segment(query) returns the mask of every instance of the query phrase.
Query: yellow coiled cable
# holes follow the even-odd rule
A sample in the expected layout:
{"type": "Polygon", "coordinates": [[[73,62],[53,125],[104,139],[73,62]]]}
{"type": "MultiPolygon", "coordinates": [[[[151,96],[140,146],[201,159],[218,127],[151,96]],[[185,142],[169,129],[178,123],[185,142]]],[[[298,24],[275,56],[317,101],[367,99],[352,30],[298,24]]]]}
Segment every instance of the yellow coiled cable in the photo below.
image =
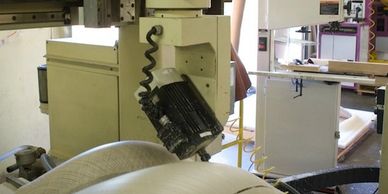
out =
{"type": "MultiPolygon", "coordinates": [[[[251,170],[252,167],[255,166],[255,170],[258,172],[260,172],[263,174],[263,178],[267,177],[275,168],[273,166],[266,169],[264,169],[261,171],[260,168],[265,162],[268,158],[268,156],[262,156],[261,158],[255,159],[255,156],[263,149],[261,148],[263,147],[259,146],[250,150],[247,148],[249,144],[253,139],[253,137],[248,138],[241,140],[239,140],[241,134],[238,134],[235,141],[237,144],[242,143],[243,145],[243,151],[250,154],[250,160],[251,164],[249,168],[248,167],[248,171],[251,170]]],[[[234,124],[241,118],[236,118],[234,119],[228,120],[227,122],[231,123],[228,130],[233,133],[236,133],[240,131],[236,130],[233,130],[233,128],[234,124]]]]}
{"type": "Polygon", "coordinates": [[[370,11],[370,13],[368,17],[369,25],[369,43],[368,41],[369,48],[368,52],[369,58],[369,60],[376,60],[376,55],[374,52],[375,48],[376,48],[374,44],[373,45],[373,41],[376,37],[376,34],[374,33],[372,29],[376,26],[376,22],[372,18],[375,13],[375,11],[373,7],[375,0],[371,0],[368,5],[368,7],[370,11]]]}

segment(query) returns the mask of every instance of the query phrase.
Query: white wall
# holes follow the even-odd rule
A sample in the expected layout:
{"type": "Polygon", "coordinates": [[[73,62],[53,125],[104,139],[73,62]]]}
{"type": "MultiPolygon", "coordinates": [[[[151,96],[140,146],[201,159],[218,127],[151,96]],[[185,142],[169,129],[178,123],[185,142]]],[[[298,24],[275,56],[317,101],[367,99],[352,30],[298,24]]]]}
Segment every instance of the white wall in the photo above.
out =
{"type": "Polygon", "coordinates": [[[299,27],[293,27],[295,28],[290,28],[275,30],[275,58],[277,59],[281,59],[278,61],[284,64],[287,64],[295,59],[301,59],[302,57],[302,44],[296,42],[299,40],[302,40],[302,36],[303,34],[301,33],[295,32],[301,28],[299,27]]]}
{"type": "MultiPolygon", "coordinates": [[[[51,29],[31,29],[29,30],[7,31],[0,31],[0,154],[19,145],[31,145],[42,146],[48,150],[49,146],[49,129],[48,116],[40,113],[39,106],[38,82],[37,77],[37,65],[45,63],[44,57],[46,50],[46,40],[51,38],[51,29]],[[6,37],[12,34],[9,38],[6,37]]],[[[14,162],[14,159],[10,159],[0,163],[0,172],[4,171],[4,167],[14,162]]]]}
{"type": "Polygon", "coordinates": [[[258,39],[258,0],[246,0],[245,8],[244,13],[241,31],[240,44],[239,53],[248,71],[253,71],[257,70],[257,61],[258,39]]]}
{"type": "MultiPolygon", "coordinates": [[[[246,0],[240,36],[239,55],[247,70],[248,71],[257,71],[258,37],[258,0],[246,0]]],[[[254,129],[255,125],[256,103],[255,96],[251,96],[244,101],[245,105],[244,114],[244,127],[247,129],[254,129]]],[[[233,3],[225,3],[225,15],[232,15],[233,3]]],[[[231,118],[238,117],[239,102],[235,102],[235,113],[231,118]]],[[[253,86],[257,85],[256,84],[256,76],[249,76],[253,86]]]]}
{"type": "MultiPolygon", "coordinates": [[[[258,4],[257,0],[246,0],[244,13],[241,30],[240,39],[239,54],[245,66],[248,71],[255,71],[257,68],[257,63],[258,35],[257,31],[258,27],[257,21],[258,15],[257,10],[258,12],[258,4]]],[[[232,3],[225,3],[225,15],[231,15],[232,11],[233,5],[232,3]]]]}

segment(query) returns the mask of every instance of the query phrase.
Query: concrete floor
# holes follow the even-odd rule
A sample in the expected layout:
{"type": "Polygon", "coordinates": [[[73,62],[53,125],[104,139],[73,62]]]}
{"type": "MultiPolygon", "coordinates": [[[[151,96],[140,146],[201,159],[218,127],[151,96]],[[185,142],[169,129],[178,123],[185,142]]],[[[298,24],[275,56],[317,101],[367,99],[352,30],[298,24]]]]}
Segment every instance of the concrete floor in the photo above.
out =
{"type": "MultiPolygon", "coordinates": [[[[355,150],[347,156],[344,162],[337,164],[340,166],[352,165],[369,166],[376,166],[380,164],[380,155],[381,139],[381,135],[377,134],[374,130],[368,137],[357,146],[355,150]]],[[[342,186],[340,187],[343,192],[349,194],[373,194],[379,184],[373,183],[366,183],[364,184],[357,184],[342,186]]]]}
{"type": "MultiPolygon", "coordinates": [[[[339,163],[338,162],[338,166],[355,165],[361,165],[366,166],[368,165],[375,166],[380,164],[380,158],[381,136],[374,130],[362,141],[357,145],[355,149],[348,154],[343,162],[339,163]]],[[[375,97],[372,95],[365,95],[361,96],[350,90],[343,90],[342,92],[341,105],[346,108],[357,109],[367,111],[373,111],[375,104],[375,97]]],[[[340,186],[340,190],[345,194],[373,194],[375,191],[378,185],[374,183],[366,183],[364,184],[356,184],[340,186]]],[[[221,152],[212,157],[212,162],[224,163],[229,165],[236,166],[237,162],[237,147],[235,146],[221,152]]],[[[249,171],[250,163],[250,153],[243,153],[243,161],[242,168],[249,171]]],[[[230,141],[234,138],[230,136],[226,136],[226,141],[230,141]]],[[[248,149],[253,147],[253,143],[248,145],[248,149]]]]}
{"type": "MultiPolygon", "coordinates": [[[[338,164],[339,166],[346,165],[352,165],[375,166],[380,165],[380,157],[381,139],[381,135],[377,134],[376,130],[373,130],[373,132],[361,142],[359,144],[346,158],[344,162],[338,164]]],[[[372,111],[374,110],[375,102],[375,96],[366,94],[361,96],[352,91],[346,90],[342,90],[341,103],[345,108],[360,109],[358,110],[372,111]]],[[[364,184],[358,184],[348,185],[340,187],[343,192],[347,194],[373,194],[379,184],[373,183],[366,183],[364,184]]]]}
{"type": "Polygon", "coordinates": [[[373,112],[374,111],[375,101],[375,96],[370,94],[358,95],[352,90],[346,89],[342,89],[341,98],[341,106],[348,108],[367,111],[373,112]]]}

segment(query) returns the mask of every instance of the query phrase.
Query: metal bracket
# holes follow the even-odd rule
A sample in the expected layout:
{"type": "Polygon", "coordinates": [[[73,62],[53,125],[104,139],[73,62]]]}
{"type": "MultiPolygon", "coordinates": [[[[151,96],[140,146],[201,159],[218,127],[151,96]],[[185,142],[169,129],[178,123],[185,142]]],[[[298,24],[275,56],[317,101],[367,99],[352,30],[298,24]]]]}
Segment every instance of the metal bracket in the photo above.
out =
{"type": "Polygon", "coordinates": [[[11,184],[17,188],[19,188],[24,185],[28,183],[29,183],[29,181],[25,179],[21,178],[18,178],[11,175],[5,175],[6,179],[6,183],[7,182],[11,184]]]}
{"type": "Polygon", "coordinates": [[[335,137],[336,139],[340,139],[340,131],[336,131],[335,133],[335,137]]]}
{"type": "Polygon", "coordinates": [[[384,110],[384,105],[378,104],[376,106],[377,111],[378,110],[384,110]]]}
{"type": "Polygon", "coordinates": [[[65,13],[61,11],[62,12],[54,12],[34,13],[28,13],[8,14],[0,14],[0,24],[10,24],[25,23],[54,22],[64,22],[65,20],[64,15],[65,13]]]}
{"type": "Polygon", "coordinates": [[[295,83],[294,83],[296,87],[296,92],[300,91],[299,92],[299,95],[292,97],[295,99],[299,97],[303,96],[303,79],[296,79],[295,83]]]}
{"type": "Polygon", "coordinates": [[[120,22],[134,22],[136,18],[135,16],[136,12],[136,7],[135,0],[120,0],[120,22]]]}

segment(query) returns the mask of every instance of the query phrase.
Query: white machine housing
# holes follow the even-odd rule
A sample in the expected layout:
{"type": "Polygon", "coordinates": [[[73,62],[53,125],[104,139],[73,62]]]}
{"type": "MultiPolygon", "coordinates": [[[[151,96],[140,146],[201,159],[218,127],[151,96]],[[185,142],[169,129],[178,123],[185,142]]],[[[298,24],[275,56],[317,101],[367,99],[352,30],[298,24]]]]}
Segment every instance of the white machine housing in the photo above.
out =
{"type": "Polygon", "coordinates": [[[279,29],[284,28],[322,24],[332,21],[343,21],[343,0],[336,0],[332,1],[326,0],[294,0],[290,1],[280,0],[259,0],[259,29],[279,29]],[[338,5],[338,13],[336,14],[328,15],[320,11],[321,7],[327,2],[336,2],[338,5]]]}
{"type": "MultiPolygon", "coordinates": [[[[179,73],[188,75],[216,115],[221,124],[225,123],[229,115],[230,93],[230,21],[228,16],[208,16],[202,15],[202,8],[209,6],[209,1],[168,1],[155,1],[149,0],[146,5],[156,9],[155,16],[140,18],[139,24],[123,25],[119,27],[119,35],[116,46],[113,41],[108,45],[98,45],[70,39],[65,41],[57,40],[48,42],[47,48],[49,87],[49,105],[51,148],[51,153],[61,158],[69,158],[90,148],[113,141],[126,140],[141,140],[155,142],[159,142],[155,131],[134,95],[140,86],[139,82],[146,78],[141,69],[150,62],[144,57],[144,52],[151,47],[145,39],[147,33],[154,25],[161,25],[164,33],[159,37],[153,37],[160,47],[159,51],[153,55],[158,63],[155,69],[168,68],[176,68],[179,73]],[[166,10],[165,7],[169,5],[173,8],[166,10]]],[[[219,152],[221,148],[221,137],[218,137],[207,151],[212,154],[219,152]]]]}
{"type": "MultiPolygon", "coordinates": [[[[297,174],[336,166],[337,140],[335,135],[338,129],[339,84],[328,85],[313,81],[305,81],[303,96],[294,98],[299,95],[290,78],[281,79],[265,76],[258,76],[257,82],[256,140],[256,146],[262,147],[262,152],[255,154],[258,159],[268,155],[268,160],[262,165],[257,168],[262,169],[275,167],[272,173],[286,175],[297,174]],[[314,107],[317,101],[321,105],[326,104],[316,115],[314,107]],[[325,115],[319,127],[313,127],[320,115],[325,115]],[[320,91],[330,92],[325,95],[317,95],[320,91]],[[318,145],[314,144],[318,141],[318,145]]],[[[261,48],[258,53],[258,71],[275,72],[274,63],[275,58],[274,51],[274,30],[293,27],[323,24],[334,21],[343,21],[343,0],[295,0],[291,1],[275,0],[264,0],[259,2],[259,44],[261,48]]]]}
{"type": "Polygon", "coordinates": [[[344,3],[345,6],[349,1],[353,2],[351,4],[351,11],[349,15],[345,9],[344,13],[344,17],[347,18],[356,18],[357,12],[359,12],[357,18],[358,18],[360,19],[365,18],[366,8],[367,6],[365,2],[367,0],[356,0],[358,1],[352,0],[345,0],[344,3]],[[359,9],[361,11],[356,11],[359,9]]]}

